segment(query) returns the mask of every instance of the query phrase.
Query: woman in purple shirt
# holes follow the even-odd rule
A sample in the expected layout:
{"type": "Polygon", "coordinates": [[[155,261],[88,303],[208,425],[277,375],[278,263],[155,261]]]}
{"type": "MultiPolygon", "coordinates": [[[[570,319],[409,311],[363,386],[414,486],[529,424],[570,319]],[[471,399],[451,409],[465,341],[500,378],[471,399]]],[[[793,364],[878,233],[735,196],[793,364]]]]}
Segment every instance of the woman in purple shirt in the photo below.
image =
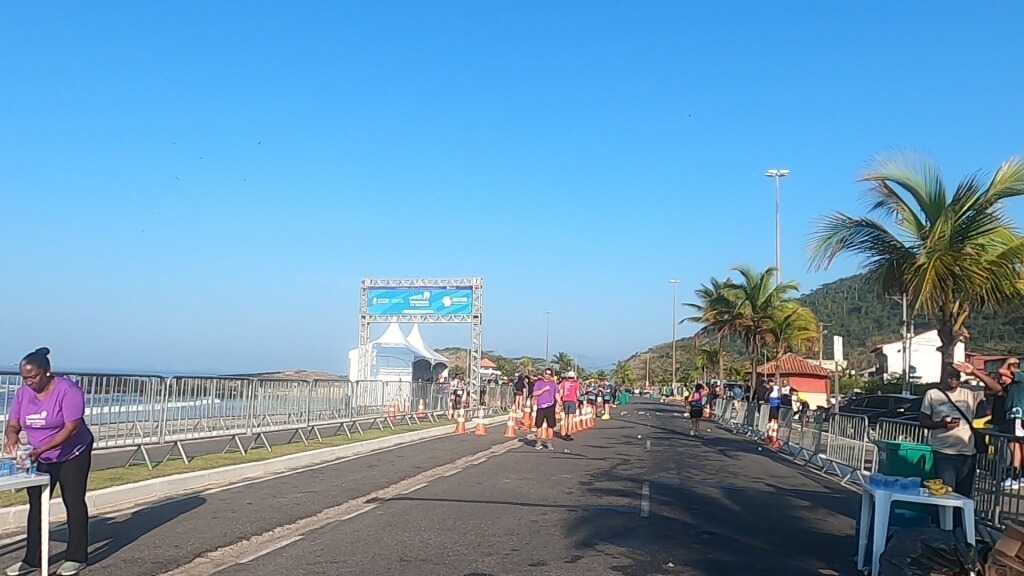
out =
{"type": "MultiPolygon", "coordinates": [[[[38,464],[38,472],[50,475],[51,489],[59,483],[67,518],[68,538],[64,563],[57,572],[58,576],[71,576],[84,570],[88,559],[88,511],[85,498],[93,446],[93,435],[84,421],[85,399],[83,390],[71,379],[52,375],[48,348],[41,348],[23,357],[20,366],[20,372],[24,385],[18,388],[7,419],[5,453],[17,453],[20,446],[20,434],[23,430],[32,449],[28,456],[38,464]]],[[[42,487],[27,488],[29,503],[26,551],[23,561],[6,569],[6,576],[30,574],[41,565],[41,522],[40,511],[42,487]]]]}

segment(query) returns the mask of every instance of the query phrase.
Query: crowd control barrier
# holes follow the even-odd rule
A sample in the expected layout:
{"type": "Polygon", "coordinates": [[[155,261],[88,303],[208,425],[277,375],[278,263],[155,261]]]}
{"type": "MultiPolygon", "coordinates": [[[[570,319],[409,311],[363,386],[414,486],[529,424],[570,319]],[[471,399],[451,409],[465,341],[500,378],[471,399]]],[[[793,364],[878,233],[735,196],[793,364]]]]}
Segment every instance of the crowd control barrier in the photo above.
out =
{"type": "MultiPolygon", "coordinates": [[[[338,379],[287,379],[211,376],[175,376],[104,374],[66,374],[83,388],[86,398],[86,420],[95,437],[96,449],[134,448],[126,466],[141,463],[153,469],[152,446],[173,445],[163,460],[180,459],[188,464],[187,442],[222,439],[225,443],[222,452],[246,453],[254,449],[273,450],[269,433],[292,433],[287,441],[322,442],[325,436],[363,434],[369,429],[393,430],[396,424],[417,424],[424,421],[436,422],[447,411],[450,391],[446,383],[418,382],[353,381],[338,379]]],[[[484,407],[488,413],[497,413],[511,407],[511,385],[502,384],[470,389],[468,408],[484,407]]],[[[21,378],[14,372],[0,372],[0,419],[5,427],[8,412],[21,378]]]]}
{"type": "MultiPolygon", "coordinates": [[[[869,424],[867,417],[843,414],[827,414],[823,412],[795,413],[790,408],[782,407],[779,414],[778,438],[781,445],[780,452],[790,455],[800,465],[814,467],[822,473],[834,476],[842,483],[860,485],[866,482],[869,475],[879,470],[879,446],[894,445],[911,450],[918,448],[923,452],[930,452],[930,431],[913,421],[880,419],[874,426],[869,424]]],[[[987,450],[978,456],[976,477],[973,495],[978,524],[1002,531],[1008,522],[1024,524],[1024,482],[1007,482],[1013,469],[1011,445],[1022,443],[1022,439],[988,429],[977,431],[985,437],[987,450]]],[[[715,403],[716,422],[722,427],[760,442],[766,441],[769,406],[740,400],[719,398],[715,403]]]]}

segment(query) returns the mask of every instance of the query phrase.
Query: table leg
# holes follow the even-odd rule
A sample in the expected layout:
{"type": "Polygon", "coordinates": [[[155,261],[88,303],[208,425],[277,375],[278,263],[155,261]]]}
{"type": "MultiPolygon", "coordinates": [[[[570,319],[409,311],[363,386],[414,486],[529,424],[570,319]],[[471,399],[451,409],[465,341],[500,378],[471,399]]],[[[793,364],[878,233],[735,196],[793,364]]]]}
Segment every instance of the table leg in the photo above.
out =
{"type": "Polygon", "coordinates": [[[961,510],[964,516],[964,529],[967,542],[973,545],[976,543],[976,536],[975,517],[974,502],[970,500],[967,500],[961,510]]]}
{"type": "Polygon", "coordinates": [[[869,538],[872,516],[873,502],[870,494],[865,490],[862,494],[862,499],[857,529],[858,546],[857,561],[857,569],[862,571],[865,567],[865,559],[869,538]]]}
{"type": "Polygon", "coordinates": [[[48,481],[43,487],[40,505],[41,535],[40,545],[41,555],[40,575],[45,576],[49,575],[49,548],[50,526],[50,510],[51,488],[48,481]]]}
{"type": "Polygon", "coordinates": [[[872,557],[871,570],[872,576],[878,576],[879,572],[880,556],[885,548],[888,529],[888,520],[892,501],[889,493],[883,492],[875,497],[874,510],[874,523],[871,559],[872,557]]]}

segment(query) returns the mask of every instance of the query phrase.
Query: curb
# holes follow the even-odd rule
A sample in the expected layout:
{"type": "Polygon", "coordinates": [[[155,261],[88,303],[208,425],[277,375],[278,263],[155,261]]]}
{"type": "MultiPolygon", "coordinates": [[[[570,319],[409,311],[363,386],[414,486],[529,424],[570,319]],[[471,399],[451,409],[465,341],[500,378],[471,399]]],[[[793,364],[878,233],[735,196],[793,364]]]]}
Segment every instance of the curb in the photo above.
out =
{"type": "MultiPolygon", "coordinates": [[[[86,500],[92,518],[111,512],[174,497],[218,484],[260,476],[328,462],[340,458],[359,455],[381,449],[417,441],[451,435],[451,428],[447,425],[428,429],[402,433],[340,446],[317,449],[260,461],[179,474],[111,487],[87,493],[86,500]]],[[[24,530],[27,520],[28,505],[0,508],[0,533],[6,533],[16,530],[24,530]]],[[[65,519],[64,503],[55,498],[50,505],[50,526],[62,523],[65,519]]],[[[507,414],[484,419],[485,424],[490,426],[507,421],[507,414]]]]}

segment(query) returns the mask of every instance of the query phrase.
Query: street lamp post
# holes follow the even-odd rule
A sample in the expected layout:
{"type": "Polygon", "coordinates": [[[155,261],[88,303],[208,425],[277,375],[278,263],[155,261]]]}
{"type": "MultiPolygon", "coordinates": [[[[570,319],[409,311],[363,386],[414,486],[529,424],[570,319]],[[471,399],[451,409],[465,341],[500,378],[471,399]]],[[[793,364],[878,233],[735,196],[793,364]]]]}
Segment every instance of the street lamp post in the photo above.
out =
{"type": "Polygon", "coordinates": [[[550,331],[551,311],[546,311],[546,333],[545,356],[545,366],[550,362],[550,331]]]}
{"type": "Polygon", "coordinates": [[[790,171],[787,169],[770,169],[766,171],[765,176],[774,178],[775,182],[775,227],[776,275],[776,285],[778,286],[781,282],[781,212],[780,179],[789,175],[790,171]]]}
{"type": "Polygon", "coordinates": [[[677,324],[676,315],[677,289],[679,282],[678,280],[673,279],[669,281],[672,285],[673,290],[672,311],[672,370],[671,368],[673,390],[674,391],[677,381],[676,339],[676,328],[677,324]]]}

